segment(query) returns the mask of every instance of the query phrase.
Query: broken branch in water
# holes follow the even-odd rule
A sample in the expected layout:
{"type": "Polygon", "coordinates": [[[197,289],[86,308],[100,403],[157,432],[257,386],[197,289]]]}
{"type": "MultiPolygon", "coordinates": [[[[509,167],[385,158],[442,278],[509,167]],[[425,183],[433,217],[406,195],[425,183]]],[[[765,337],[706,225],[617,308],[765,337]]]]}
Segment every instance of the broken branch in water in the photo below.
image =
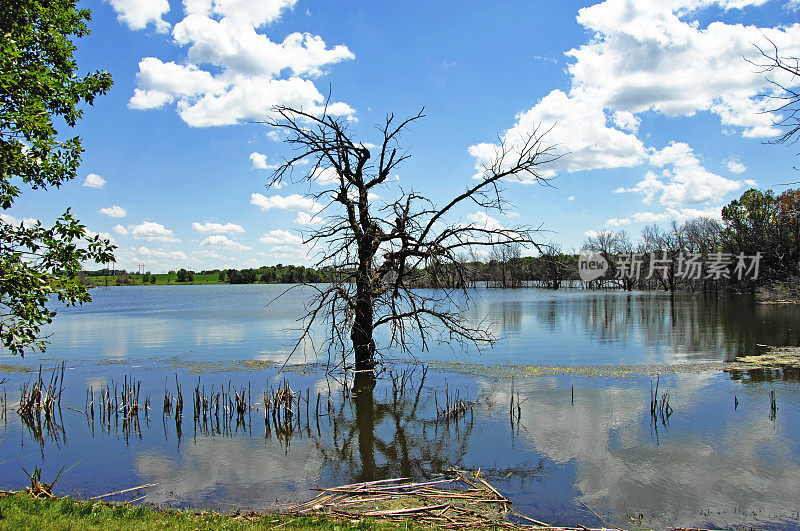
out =
{"type": "Polygon", "coordinates": [[[146,484],[131,488],[112,492],[105,494],[89,498],[91,500],[99,499],[115,495],[134,491],[155,486],[160,483],[153,483],[151,484],[146,484]]]}

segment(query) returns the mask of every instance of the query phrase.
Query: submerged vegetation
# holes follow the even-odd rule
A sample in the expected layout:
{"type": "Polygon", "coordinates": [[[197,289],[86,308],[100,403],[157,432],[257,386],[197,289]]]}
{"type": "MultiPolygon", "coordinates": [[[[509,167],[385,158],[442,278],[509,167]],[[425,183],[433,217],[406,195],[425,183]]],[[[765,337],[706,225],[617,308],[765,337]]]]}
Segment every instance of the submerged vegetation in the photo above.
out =
{"type": "MultiPolygon", "coordinates": [[[[40,367],[33,382],[23,382],[18,400],[10,402],[5,387],[0,390],[0,422],[8,423],[8,410],[15,412],[30,435],[44,449],[45,443],[51,441],[58,446],[67,440],[63,413],[83,415],[92,434],[119,434],[126,442],[141,435],[160,415],[164,436],[174,431],[179,445],[185,429],[192,429],[191,433],[232,437],[238,433],[252,435],[255,428],[262,431],[266,440],[275,437],[288,445],[292,437],[322,437],[321,424],[328,424],[338,434],[364,422],[363,413],[377,406],[373,396],[374,382],[352,387],[359,374],[345,373],[339,377],[330,376],[328,391],[292,387],[285,376],[275,385],[268,379],[262,391],[253,392],[250,379],[233,385],[232,380],[208,382],[205,376],[188,376],[194,381],[187,389],[192,402],[191,416],[185,409],[183,392],[188,383],[176,373],[172,382],[165,378],[160,407],[155,409],[150,395],[142,392],[142,381],[126,374],[121,382],[111,381],[98,387],[88,384],[82,409],[62,404],[62,390],[71,386],[64,384],[64,364],[60,364],[45,378],[40,367]],[[330,388],[331,382],[341,396],[330,388]]],[[[419,363],[385,371],[380,377],[387,385],[387,402],[376,409],[400,422],[448,431],[451,423],[457,434],[460,427],[469,431],[475,423],[475,409],[494,410],[496,405],[481,398],[469,399],[463,390],[448,384],[445,376],[443,387],[430,386],[428,376],[429,370],[484,379],[510,388],[510,415],[512,428],[519,423],[523,406],[530,399],[515,391],[515,381],[532,377],[560,375],[587,378],[612,378],[651,377],[648,411],[651,417],[665,424],[675,411],[670,403],[671,393],[660,385],[661,375],[725,371],[734,379],[742,379],[743,374],[754,380],[767,379],[770,372],[786,370],[788,378],[797,378],[800,361],[800,348],[770,348],[760,355],[748,356],[731,363],[617,366],[545,366],[504,364],[491,366],[452,362],[419,363]],[[422,414],[423,403],[429,405],[422,414]]],[[[303,372],[325,374],[325,365],[306,366],[303,372]]],[[[213,372],[236,371],[237,363],[225,367],[215,366],[213,372]]],[[[367,424],[380,423],[370,411],[367,424]]],[[[568,401],[575,403],[575,388],[573,384],[568,401]]]]}
{"type": "MultiPolygon", "coordinates": [[[[45,483],[41,467],[28,474],[32,484],[24,492],[0,493],[0,528],[98,528],[102,527],[147,529],[162,526],[179,528],[236,528],[253,524],[298,528],[327,528],[332,525],[370,529],[391,526],[438,528],[520,528],[519,521],[550,530],[546,524],[513,512],[516,523],[510,523],[510,501],[487,482],[480,473],[452,470],[444,475],[433,473],[412,457],[398,469],[377,464],[400,444],[406,457],[416,454],[415,445],[434,451],[444,471],[458,463],[440,450],[443,443],[462,445],[471,432],[472,418],[459,427],[459,418],[476,403],[463,400],[460,390],[446,385],[443,391],[425,386],[427,369],[415,366],[384,374],[391,391],[382,402],[375,399],[371,387],[351,390],[349,385],[342,386],[340,399],[309,390],[293,390],[285,377],[275,388],[268,385],[261,398],[252,395],[250,383],[207,387],[200,378],[190,391],[194,407],[193,419],[188,419],[195,438],[200,434],[230,437],[235,435],[252,436],[256,426],[253,415],[263,415],[265,440],[274,437],[288,450],[292,438],[310,438],[344,462],[357,459],[366,467],[368,462],[377,467],[363,472],[385,478],[402,471],[412,477],[370,481],[319,490],[321,494],[311,501],[272,506],[270,512],[239,514],[227,517],[208,513],[199,514],[96,501],[122,495],[135,497],[132,502],[146,500],[158,483],[149,483],[92,497],[87,502],[57,497],[52,486],[69,469],[64,467],[50,484],[45,483]],[[404,429],[392,439],[383,441],[374,428],[385,420],[404,429]],[[403,432],[407,429],[429,429],[429,439],[415,442],[403,432]],[[419,409],[427,400],[432,406],[438,393],[444,409],[424,412],[419,409]],[[357,427],[359,431],[358,456],[353,456],[348,442],[357,427]],[[333,444],[320,434],[321,421],[334,436],[333,444]],[[421,395],[433,394],[434,400],[421,395]]],[[[89,386],[85,411],[67,406],[63,409],[86,415],[87,427],[94,435],[95,423],[99,421],[102,433],[123,433],[126,444],[134,432],[141,439],[143,430],[151,426],[147,407],[137,407],[143,396],[138,379],[126,376],[121,387],[113,383],[102,386],[100,392],[89,386]],[[139,422],[140,410],[146,422],[139,422]]],[[[183,423],[183,387],[177,377],[174,386],[165,384],[162,418],[166,437],[167,419],[173,415],[179,447],[183,423]]],[[[42,444],[52,436],[28,430],[42,444]]],[[[65,443],[64,425],[44,428],[59,431],[65,443]]],[[[30,427],[21,409],[18,413],[24,426],[30,427]]],[[[52,373],[60,376],[61,366],[52,373]]]]}
{"type": "MultiPolygon", "coordinates": [[[[274,446],[277,452],[269,455],[288,460],[287,467],[309,446],[347,474],[335,484],[356,482],[339,488],[321,484],[320,497],[314,503],[302,483],[290,488],[307,493],[281,499],[294,504],[274,508],[292,514],[248,513],[231,518],[218,516],[210,526],[263,524],[290,528],[294,518],[323,515],[337,525],[405,525],[406,518],[415,518],[409,525],[442,528],[464,528],[466,520],[482,521],[481,527],[519,528],[535,519],[575,524],[584,518],[596,523],[588,513],[566,518],[524,504],[516,509],[526,516],[511,515],[499,521],[497,512],[482,516],[466,511],[474,501],[481,510],[497,509],[501,501],[477,501],[472,496],[490,496],[486,486],[473,491],[446,493],[449,483],[429,483],[452,478],[445,471],[479,466],[466,458],[483,426],[491,423],[494,441],[507,436],[497,431],[505,423],[514,439],[553,425],[542,416],[548,411],[559,412],[567,422],[574,415],[598,414],[597,382],[573,380],[581,372],[564,369],[568,379],[546,392],[554,378],[525,379],[525,368],[500,365],[504,377],[490,369],[478,376],[483,383],[477,393],[465,391],[463,380],[449,370],[443,375],[430,375],[442,367],[414,365],[389,368],[377,376],[381,387],[353,386],[354,375],[338,380],[329,376],[327,391],[319,380],[298,375],[276,375],[274,371],[228,382],[228,375],[163,375],[164,365],[140,369],[162,378],[142,377],[142,385],[123,368],[116,384],[109,379],[86,381],[67,365],[65,387],[72,390],[55,409],[58,419],[62,408],[66,422],[35,433],[19,414],[24,440],[38,438],[47,474],[27,466],[50,497],[62,494],[44,486],[64,462],[60,455],[69,434],[72,442],[89,437],[92,445],[115,441],[132,449],[156,442],[164,429],[163,443],[186,455],[212,447],[229,461],[225,450],[245,441],[247,447],[274,446]],[[404,492],[384,492],[365,484],[399,477],[415,479],[404,492]],[[134,405],[147,402],[157,405],[151,409],[134,405]],[[386,518],[392,522],[374,522],[374,518],[386,518]]],[[[650,397],[641,371],[636,394],[626,395],[638,401],[625,406],[634,411],[633,423],[653,422],[652,440],[665,442],[687,427],[685,396],[672,377],[654,378],[650,397]],[[673,389],[678,404],[672,404],[666,387],[673,389]]],[[[83,480],[62,487],[102,499],[208,507],[197,500],[170,494],[177,485],[166,476],[145,472],[136,483],[89,483],[89,494],[83,480]]],[[[481,476],[503,488],[502,496],[520,496],[505,482],[510,475],[541,483],[554,471],[528,463],[510,468],[489,460],[481,476]]],[[[785,423],[790,411],[785,390],[776,387],[774,394],[740,395],[741,405],[731,396],[730,409],[763,407],[763,418],[785,423]]],[[[189,513],[150,514],[150,507],[138,514],[166,526],[190,525],[171,520],[179,517],[202,528],[212,516],[189,513]]],[[[259,501],[237,499],[223,510],[268,509],[275,500],[269,493],[259,501]]],[[[50,370],[28,377],[47,392],[50,370]]],[[[241,466],[252,467],[268,454],[248,455],[241,466]]],[[[86,519],[110,506],[89,502],[86,519]]],[[[16,421],[16,392],[11,400],[9,427],[16,421]]],[[[57,529],[63,516],[42,510],[43,518],[52,518],[57,529]]],[[[19,526],[20,519],[0,519],[0,525],[19,526]]],[[[47,527],[26,514],[25,525],[47,527]]],[[[71,520],[63,526],[92,527],[94,519],[79,525],[71,520]]],[[[105,525],[119,527],[133,523],[99,520],[105,525]]],[[[132,519],[133,505],[118,512],[132,519]]],[[[595,506],[602,518],[609,513],[606,507],[595,506]]],[[[26,375],[13,377],[23,388],[26,375]]],[[[324,375],[324,366],[316,366],[316,375],[324,375]]],[[[77,467],[85,477],[87,463],[77,467]]],[[[3,487],[22,488],[23,482],[3,487]]],[[[134,519],[137,526],[151,525],[134,519]]]]}
{"type": "Polygon", "coordinates": [[[765,345],[758,345],[758,352],[747,356],[742,356],[738,358],[725,369],[727,370],[777,369],[800,369],[800,347],[772,347],[765,345]]]}

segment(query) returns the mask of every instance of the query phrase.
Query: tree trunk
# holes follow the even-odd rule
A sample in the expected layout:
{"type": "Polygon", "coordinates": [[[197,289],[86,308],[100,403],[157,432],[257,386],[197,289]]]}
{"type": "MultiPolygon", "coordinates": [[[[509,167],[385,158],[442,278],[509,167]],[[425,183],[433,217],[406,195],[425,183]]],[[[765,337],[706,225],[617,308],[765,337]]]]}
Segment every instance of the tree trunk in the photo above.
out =
{"type": "Polygon", "coordinates": [[[358,299],[356,303],[356,311],[353,326],[351,332],[351,338],[353,346],[355,359],[355,370],[372,370],[375,366],[375,344],[372,336],[373,330],[373,309],[371,301],[358,299]]]}
{"type": "Polygon", "coordinates": [[[351,335],[355,360],[355,370],[372,370],[375,366],[375,353],[376,349],[373,337],[373,314],[374,310],[373,301],[373,292],[370,280],[371,275],[370,268],[373,253],[368,245],[359,245],[359,266],[356,279],[355,315],[351,335]]]}

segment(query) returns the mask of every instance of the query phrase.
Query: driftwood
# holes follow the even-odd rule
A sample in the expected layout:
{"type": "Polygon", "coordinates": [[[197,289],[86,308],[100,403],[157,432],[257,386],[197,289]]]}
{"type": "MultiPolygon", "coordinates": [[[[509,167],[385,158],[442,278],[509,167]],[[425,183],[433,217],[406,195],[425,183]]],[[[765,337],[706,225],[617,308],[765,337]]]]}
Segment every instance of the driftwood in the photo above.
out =
{"type": "Polygon", "coordinates": [[[151,484],[146,484],[139,486],[122,490],[111,492],[101,495],[89,498],[87,499],[92,500],[99,499],[119,494],[135,491],[151,487],[158,485],[158,483],[153,483],[151,484]]]}
{"type": "Polygon", "coordinates": [[[414,483],[408,478],[394,478],[312,490],[320,491],[316,497],[308,501],[277,508],[282,512],[297,516],[318,515],[349,519],[376,518],[400,521],[412,519],[416,522],[448,529],[489,528],[567,530],[571,528],[554,527],[517,513],[510,513],[511,502],[481,476],[480,471],[472,472],[452,469],[441,479],[414,483]],[[535,525],[519,525],[505,520],[509,513],[535,525]]]}

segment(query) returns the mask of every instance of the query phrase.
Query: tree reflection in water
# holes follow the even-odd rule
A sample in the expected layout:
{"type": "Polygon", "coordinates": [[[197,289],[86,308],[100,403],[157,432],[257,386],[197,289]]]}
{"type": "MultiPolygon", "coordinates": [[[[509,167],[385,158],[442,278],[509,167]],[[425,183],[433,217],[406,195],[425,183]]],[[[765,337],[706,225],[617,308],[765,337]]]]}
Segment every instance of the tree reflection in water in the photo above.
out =
{"type": "MultiPolygon", "coordinates": [[[[531,302],[527,309],[546,332],[574,334],[578,337],[589,337],[593,343],[604,345],[635,345],[641,342],[646,348],[659,350],[667,354],[666,362],[714,359],[721,361],[732,361],[738,356],[753,353],[757,343],[773,345],[800,345],[800,328],[794,325],[800,318],[800,308],[777,308],[773,305],[757,304],[752,297],[741,295],[715,296],[683,293],[673,294],[646,292],[622,293],[613,292],[587,293],[566,292],[560,296],[531,302]]],[[[512,311],[516,309],[509,303],[503,303],[502,309],[512,311]]],[[[496,319],[499,324],[513,322],[513,318],[496,319]]],[[[499,332],[512,332],[520,325],[516,322],[510,330],[504,329],[499,332]]],[[[645,358],[638,363],[650,361],[645,358]]]]}
{"type": "Polygon", "coordinates": [[[471,422],[437,420],[433,399],[434,390],[426,386],[426,372],[414,366],[400,374],[391,374],[391,390],[387,387],[382,399],[376,389],[376,377],[369,373],[357,373],[352,381],[352,388],[343,387],[343,396],[330,418],[331,434],[314,437],[315,444],[329,462],[348,470],[355,481],[369,481],[394,477],[424,478],[461,465],[467,450],[472,428],[471,422]]]}

